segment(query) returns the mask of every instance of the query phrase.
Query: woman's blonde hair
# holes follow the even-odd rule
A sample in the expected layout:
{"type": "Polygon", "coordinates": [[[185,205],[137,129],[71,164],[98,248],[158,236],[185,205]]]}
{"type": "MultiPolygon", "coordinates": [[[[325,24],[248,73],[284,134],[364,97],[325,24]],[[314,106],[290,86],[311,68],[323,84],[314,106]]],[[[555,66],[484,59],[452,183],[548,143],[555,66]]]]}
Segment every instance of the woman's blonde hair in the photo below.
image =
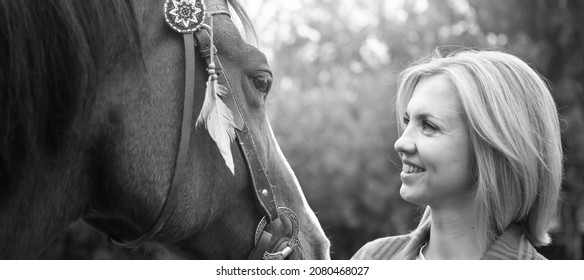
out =
{"type": "MultiPolygon", "coordinates": [[[[400,74],[396,105],[397,120],[404,116],[405,109],[418,82],[430,76],[442,75],[450,81],[463,106],[473,155],[473,175],[476,185],[475,194],[479,215],[479,238],[488,245],[509,226],[515,224],[521,227],[533,246],[541,246],[549,244],[551,240],[548,233],[551,222],[557,214],[557,206],[562,178],[562,151],[559,122],[556,105],[546,84],[538,74],[522,60],[512,55],[495,51],[470,51],[466,50],[452,54],[446,57],[432,57],[429,62],[415,64],[400,74]]],[[[427,208],[419,228],[431,220],[431,209],[427,208]]]]}

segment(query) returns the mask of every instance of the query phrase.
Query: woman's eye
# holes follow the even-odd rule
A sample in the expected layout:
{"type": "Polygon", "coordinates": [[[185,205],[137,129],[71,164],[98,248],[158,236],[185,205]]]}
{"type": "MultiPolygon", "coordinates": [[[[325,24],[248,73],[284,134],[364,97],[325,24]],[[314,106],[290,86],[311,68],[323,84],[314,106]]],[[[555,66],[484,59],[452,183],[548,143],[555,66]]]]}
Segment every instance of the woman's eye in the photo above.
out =
{"type": "Polygon", "coordinates": [[[422,124],[422,128],[425,130],[437,130],[437,127],[427,121],[423,121],[422,124]]]}
{"type": "Polygon", "coordinates": [[[259,75],[254,77],[253,80],[254,87],[264,96],[268,94],[270,90],[272,82],[272,78],[268,75],[266,74],[262,74],[264,75],[259,75]]]}
{"type": "Polygon", "coordinates": [[[403,117],[402,120],[403,124],[408,125],[410,120],[408,117],[403,117]]]}

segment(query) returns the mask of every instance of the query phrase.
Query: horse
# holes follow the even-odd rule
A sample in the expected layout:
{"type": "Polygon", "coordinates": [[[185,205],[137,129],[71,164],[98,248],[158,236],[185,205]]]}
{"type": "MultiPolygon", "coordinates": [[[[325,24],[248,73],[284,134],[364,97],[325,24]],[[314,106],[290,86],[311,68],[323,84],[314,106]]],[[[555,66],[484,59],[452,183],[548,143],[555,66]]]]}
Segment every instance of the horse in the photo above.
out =
{"type": "Polygon", "coordinates": [[[237,0],[197,0],[195,9],[202,18],[189,19],[198,27],[182,35],[169,27],[167,8],[181,5],[192,4],[195,0],[142,1],[138,0],[32,0],[22,1],[0,0],[0,259],[35,259],[45,246],[72,223],[81,219],[122,246],[139,247],[148,242],[156,242],[184,259],[243,259],[277,254],[280,259],[329,259],[329,242],[315,214],[309,206],[298,181],[278,145],[265,111],[266,100],[271,93],[272,74],[265,57],[253,44],[254,30],[245,10],[237,0]],[[229,92],[214,101],[224,100],[235,132],[222,148],[211,135],[212,124],[194,122],[210,91],[208,84],[217,89],[217,83],[229,92]],[[223,154],[225,147],[231,151],[232,167],[228,165],[223,154]]]}

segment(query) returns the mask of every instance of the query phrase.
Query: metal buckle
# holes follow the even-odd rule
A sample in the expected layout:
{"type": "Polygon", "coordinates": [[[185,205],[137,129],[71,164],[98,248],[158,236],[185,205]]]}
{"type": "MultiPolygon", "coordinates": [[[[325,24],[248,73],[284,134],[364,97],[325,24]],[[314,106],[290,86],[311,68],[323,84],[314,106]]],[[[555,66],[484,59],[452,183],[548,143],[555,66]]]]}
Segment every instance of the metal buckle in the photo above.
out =
{"type": "MultiPolygon", "coordinates": [[[[297,217],[293,210],[285,207],[278,207],[278,213],[280,217],[287,217],[291,223],[292,227],[292,235],[289,240],[286,247],[281,250],[277,252],[273,253],[266,251],[263,254],[262,259],[267,260],[283,260],[298,246],[299,242],[298,238],[299,228],[299,222],[297,217]]],[[[267,220],[265,216],[264,216],[258,225],[256,229],[255,240],[255,245],[254,250],[260,248],[267,247],[268,244],[259,244],[262,243],[270,242],[272,238],[264,239],[262,237],[265,228],[267,224],[267,220]],[[262,242],[259,242],[261,238],[262,242]]],[[[257,255],[255,251],[252,255],[257,255]]]]}

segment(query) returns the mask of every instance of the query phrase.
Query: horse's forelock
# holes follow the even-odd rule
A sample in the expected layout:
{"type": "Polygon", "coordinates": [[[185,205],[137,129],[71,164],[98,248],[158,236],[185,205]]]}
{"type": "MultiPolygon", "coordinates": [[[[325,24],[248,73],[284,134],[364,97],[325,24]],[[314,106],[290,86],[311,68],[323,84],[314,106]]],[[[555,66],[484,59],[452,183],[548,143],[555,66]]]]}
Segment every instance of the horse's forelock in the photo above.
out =
{"type": "Polygon", "coordinates": [[[53,159],[66,147],[70,147],[76,141],[72,130],[73,122],[84,114],[89,114],[99,78],[115,60],[134,59],[139,56],[139,39],[132,4],[128,1],[118,1],[32,0],[24,1],[0,0],[0,186],[0,192],[4,192],[7,187],[22,178],[26,169],[40,159],[53,159]]]}
{"type": "Polygon", "coordinates": [[[255,29],[251,20],[241,4],[238,0],[228,0],[229,3],[233,10],[236,14],[242,26],[243,30],[242,37],[246,39],[250,43],[257,46],[258,38],[255,29]]]}

